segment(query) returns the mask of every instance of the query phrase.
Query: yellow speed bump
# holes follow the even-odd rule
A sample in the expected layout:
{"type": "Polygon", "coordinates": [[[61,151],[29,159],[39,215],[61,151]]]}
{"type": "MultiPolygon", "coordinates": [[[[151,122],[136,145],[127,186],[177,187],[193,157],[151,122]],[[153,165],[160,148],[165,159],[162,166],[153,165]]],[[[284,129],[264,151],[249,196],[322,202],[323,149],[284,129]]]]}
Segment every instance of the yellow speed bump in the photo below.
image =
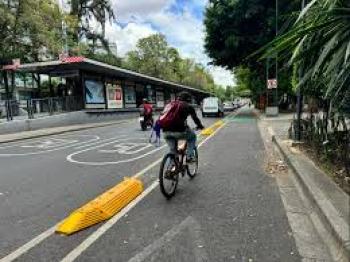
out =
{"type": "Polygon", "coordinates": [[[214,125],[217,129],[218,128],[222,126],[223,124],[224,126],[224,121],[222,120],[217,121],[214,125]]]}
{"type": "Polygon", "coordinates": [[[209,128],[205,128],[202,132],[201,130],[201,135],[206,136],[212,135],[214,133],[214,129],[211,127],[207,127],[209,128]]]}
{"type": "Polygon", "coordinates": [[[113,216],[134,199],[143,192],[143,184],[140,180],[133,178],[125,178],[124,181],[118,184],[117,185],[72,213],[60,224],[56,230],[56,232],[68,235],[108,219],[113,216]]]}

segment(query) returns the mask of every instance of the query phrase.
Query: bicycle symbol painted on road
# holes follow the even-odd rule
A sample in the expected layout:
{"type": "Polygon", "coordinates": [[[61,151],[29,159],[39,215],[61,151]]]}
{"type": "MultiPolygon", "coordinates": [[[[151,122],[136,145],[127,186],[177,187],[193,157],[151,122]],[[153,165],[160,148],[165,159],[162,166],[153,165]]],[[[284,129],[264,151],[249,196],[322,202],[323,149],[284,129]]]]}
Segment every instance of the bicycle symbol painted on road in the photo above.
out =
{"type": "Polygon", "coordinates": [[[67,156],[67,161],[75,164],[79,164],[92,166],[96,166],[113,165],[132,162],[143,158],[153,154],[159,151],[165,147],[165,145],[160,147],[154,148],[152,144],[145,142],[148,139],[143,137],[141,138],[126,138],[118,139],[104,143],[96,145],[77,151],[67,156]]]}
{"type": "Polygon", "coordinates": [[[116,149],[102,149],[98,151],[101,153],[115,153],[129,155],[136,154],[141,152],[149,148],[150,147],[152,147],[152,145],[148,143],[138,143],[126,142],[128,143],[123,143],[112,145],[114,146],[112,147],[116,149]]]}

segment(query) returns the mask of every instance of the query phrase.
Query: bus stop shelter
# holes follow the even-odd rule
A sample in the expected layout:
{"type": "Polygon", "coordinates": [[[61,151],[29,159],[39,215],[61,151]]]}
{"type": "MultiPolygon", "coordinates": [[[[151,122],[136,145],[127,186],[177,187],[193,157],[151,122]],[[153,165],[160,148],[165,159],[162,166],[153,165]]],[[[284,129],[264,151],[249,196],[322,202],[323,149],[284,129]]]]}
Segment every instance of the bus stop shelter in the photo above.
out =
{"type": "MultiPolygon", "coordinates": [[[[202,99],[210,95],[208,92],[202,90],[149,76],[107,64],[83,57],[67,57],[60,60],[34,63],[5,66],[1,69],[7,73],[17,73],[28,74],[39,79],[43,75],[45,75],[50,85],[50,91],[49,96],[57,98],[64,97],[75,97],[75,110],[123,111],[127,111],[138,108],[142,102],[144,97],[157,108],[163,108],[168,101],[175,99],[177,93],[184,91],[188,91],[193,96],[193,103],[199,104],[202,99]],[[60,78],[58,86],[52,86],[51,78],[60,78]]],[[[40,90],[40,81],[38,81],[39,85],[40,90]]]]}

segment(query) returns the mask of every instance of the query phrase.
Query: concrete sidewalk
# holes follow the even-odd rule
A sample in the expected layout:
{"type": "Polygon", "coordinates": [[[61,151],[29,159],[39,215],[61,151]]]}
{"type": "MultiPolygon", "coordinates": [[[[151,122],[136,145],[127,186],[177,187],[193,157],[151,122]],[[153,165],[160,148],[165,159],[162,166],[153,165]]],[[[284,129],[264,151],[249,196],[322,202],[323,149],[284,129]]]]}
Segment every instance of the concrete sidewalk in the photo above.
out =
{"type": "Polygon", "coordinates": [[[255,111],[261,121],[267,126],[271,133],[272,139],[282,154],[285,160],[293,172],[299,192],[309,208],[309,215],[316,228],[326,244],[329,248],[335,261],[349,261],[350,253],[350,231],[349,226],[350,216],[349,205],[350,201],[349,196],[342,191],[337,185],[304,154],[297,148],[292,146],[292,141],[288,139],[288,130],[291,124],[293,118],[293,114],[282,114],[278,117],[265,117],[262,113],[255,111]]]}

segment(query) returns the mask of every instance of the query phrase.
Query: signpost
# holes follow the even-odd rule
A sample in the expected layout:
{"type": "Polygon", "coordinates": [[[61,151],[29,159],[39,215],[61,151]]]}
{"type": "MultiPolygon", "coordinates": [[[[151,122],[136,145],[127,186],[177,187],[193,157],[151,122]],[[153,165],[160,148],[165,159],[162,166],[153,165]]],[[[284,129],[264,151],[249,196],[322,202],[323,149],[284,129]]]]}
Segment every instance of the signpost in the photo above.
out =
{"type": "Polygon", "coordinates": [[[278,114],[278,109],[277,94],[278,82],[276,78],[272,79],[267,79],[267,92],[268,100],[272,92],[272,97],[275,96],[275,98],[273,99],[271,104],[269,103],[266,108],[266,112],[265,112],[267,116],[277,116],[278,114]],[[276,101],[273,101],[274,100],[276,101]]]}
{"type": "MultiPolygon", "coordinates": [[[[265,113],[268,116],[278,116],[279,112],[278,90],[277,88],[278,86],[278,54],[276,54],[275,61],[275,75],[274,73],[275,78],[270,80],[269,75],[269,59],[267,59],[266,71],[267,87],[267,105],[265,113]]],[[[278,35],[278,28],[279,4],[278,0],[275,0],[275,22],[276,38],[278,35]]]]}
{"type": "Polygon", "coordinates": [[[278,85],[277,80],[278,79],[268,79],[267,82],[267,88],[270,89],[277,89],[277,83],[278,85]]]}

